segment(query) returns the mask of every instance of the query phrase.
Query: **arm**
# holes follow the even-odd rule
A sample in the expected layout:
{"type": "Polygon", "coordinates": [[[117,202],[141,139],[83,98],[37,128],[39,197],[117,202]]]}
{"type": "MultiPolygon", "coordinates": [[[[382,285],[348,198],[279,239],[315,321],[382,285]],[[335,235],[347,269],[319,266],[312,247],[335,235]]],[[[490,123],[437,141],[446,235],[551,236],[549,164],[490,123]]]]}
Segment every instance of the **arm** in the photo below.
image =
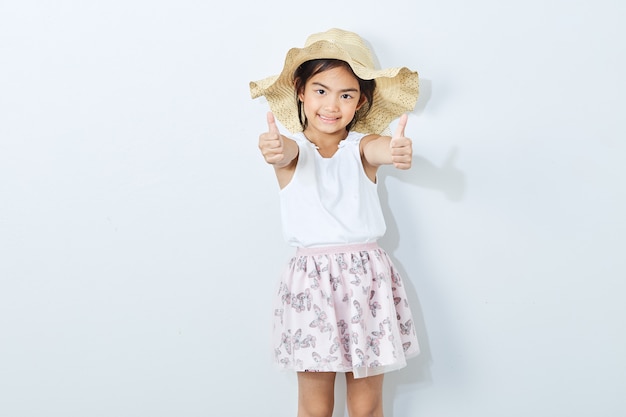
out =
{"type": "Polygon", "coordinates": [[[362,139],[361,147],[362,157],[366,171],[369,177],[373,178],[378,167],[382,165],[393,164],[396,168],[405,170],[411,168],[412,154],[412,142],[410,138],[405,137],[404,131],[407,121],[408,116],[404,113],[399,121],[396,131],[392,137],[386,136],[370,135],[362,139]],[[374,175],[369,175],[372,171],[374,175]]]}

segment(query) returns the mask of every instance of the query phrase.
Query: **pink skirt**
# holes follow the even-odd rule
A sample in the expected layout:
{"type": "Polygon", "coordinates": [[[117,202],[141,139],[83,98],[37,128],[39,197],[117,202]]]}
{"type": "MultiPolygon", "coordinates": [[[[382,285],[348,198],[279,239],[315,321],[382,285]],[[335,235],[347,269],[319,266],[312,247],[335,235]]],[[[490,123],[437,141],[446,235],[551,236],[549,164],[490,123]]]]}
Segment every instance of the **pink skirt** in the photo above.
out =
{"type": "Polygon", "coordinates": [[[313,248],[298,248],[295,255],[288,264],[282,276],[275,299],[273,340],[275,361],[280,368],[303,372],[353,372],[355,379],[375,375],[405,367],[406,359],[420,353],[411,312],[401,278],[385,251],[375,243],[353,245],[313,248]]]}

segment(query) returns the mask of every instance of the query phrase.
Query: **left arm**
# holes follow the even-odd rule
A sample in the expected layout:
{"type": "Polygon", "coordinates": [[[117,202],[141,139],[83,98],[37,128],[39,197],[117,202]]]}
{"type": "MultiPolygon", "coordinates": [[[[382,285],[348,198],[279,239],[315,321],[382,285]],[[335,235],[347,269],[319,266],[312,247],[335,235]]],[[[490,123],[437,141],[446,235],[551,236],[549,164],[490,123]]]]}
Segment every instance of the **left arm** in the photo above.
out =
{"type": "Polygon", "coordinates": [[[361,153],[364,167],[368,177],[374,181],[377,169],[382,165],[393,164],[396,168],[405,170],[411,168],[412,154],[412,142],[410,138],[405,137],[404,131],[407,121],[408,116],[404,113],[400,119],[394,135],[390,137],[388,136],[371,135],[364,137],[361,141],[361,153]]]}

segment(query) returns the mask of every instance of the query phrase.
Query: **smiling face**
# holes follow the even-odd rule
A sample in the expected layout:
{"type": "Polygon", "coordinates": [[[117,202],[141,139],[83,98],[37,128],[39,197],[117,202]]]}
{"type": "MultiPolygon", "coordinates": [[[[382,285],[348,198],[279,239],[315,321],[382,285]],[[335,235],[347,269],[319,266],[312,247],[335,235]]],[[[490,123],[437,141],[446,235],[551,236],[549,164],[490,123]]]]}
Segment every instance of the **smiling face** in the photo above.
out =
{"type": "Polygon", "coordinates": [[[342,66],[338,66],[318,73],[308,79],[303,89],[299,92],[298,97],[303,104],[303,110],[307,120],[305,133],[333,135],[338,133],[345,134],[347,126],[353,119],[357,110],[362,106],[365,100],[360,90],[358,79],[349,70],[342,66]]]}

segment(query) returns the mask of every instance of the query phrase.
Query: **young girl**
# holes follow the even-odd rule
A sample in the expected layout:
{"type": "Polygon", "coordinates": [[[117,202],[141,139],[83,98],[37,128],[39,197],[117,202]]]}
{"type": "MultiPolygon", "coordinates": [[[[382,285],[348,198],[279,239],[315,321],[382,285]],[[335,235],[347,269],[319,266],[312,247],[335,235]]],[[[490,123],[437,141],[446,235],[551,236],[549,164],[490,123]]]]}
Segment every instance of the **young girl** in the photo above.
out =
{"type": "Polygon", "coordinates": [[[377,192],[377,170],[381,165],[392,164],[399,169],[410,169],[412,156],[411,140],[403,136],[408,112],[414,108],[418,94],[418,74],[406,68],[375,69],[371,52],[358,34],[337,29],[309,36],[304,47],[289,50],[281,75],[250,83],[252,97],[266,96],[271,110],[267,116],[268,131],[260,135],[258,145],[266,161],[273,166],[279,185],[283,232],[288,243],[296,248],[279,284],[275,302],[273,342],[276,362],[279,367],[298,371],[298,417],[331,416],[333,412],[335,374],[346,373],[348,410],[351,417],[383,415],[382,398],[383,373],[405,367],[407,358],[418,354],[419,348],[402,279],[386,253],[377,243],[386,228],[377,192]],[[380,136],[388,129],[390,122],[400,117],[394,136],[380,136]],[[279,133],[275,117],[292,133],[289,137],[279,133]]]}

